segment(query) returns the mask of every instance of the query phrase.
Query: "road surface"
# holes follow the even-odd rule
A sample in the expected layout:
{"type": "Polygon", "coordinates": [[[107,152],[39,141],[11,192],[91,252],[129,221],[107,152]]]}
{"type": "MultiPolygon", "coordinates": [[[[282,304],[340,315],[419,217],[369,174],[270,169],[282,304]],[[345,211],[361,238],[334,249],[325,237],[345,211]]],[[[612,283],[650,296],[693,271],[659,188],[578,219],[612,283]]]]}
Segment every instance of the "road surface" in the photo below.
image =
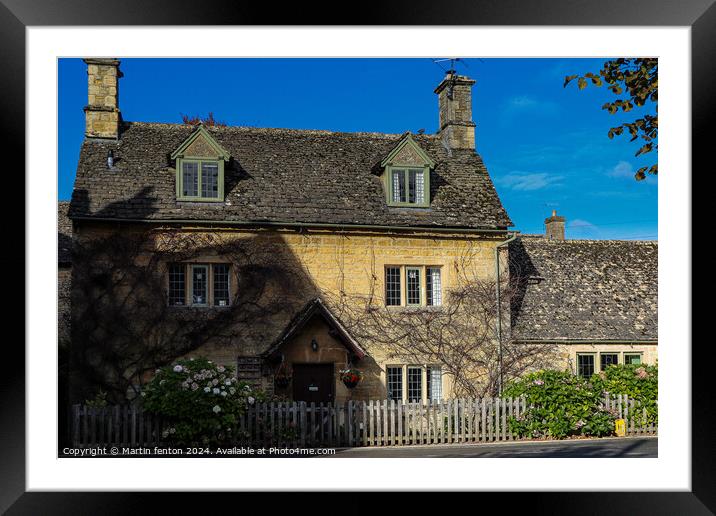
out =
{"type": "Polygon", "coordinates": [[[403,458],[417,457],[424,458],[434,457],[447,458],[489,457],[494,458],[560,458],[567,457],[588,458],[592,457],[657,458],[658,437],[632,437],[630,438],[611,438],[580,440],[516,442],[510,443],[495,443],[406,446],[352,448],[339,449],[336,454],[326,457],[350,458],[354,457],[403,458]]]}

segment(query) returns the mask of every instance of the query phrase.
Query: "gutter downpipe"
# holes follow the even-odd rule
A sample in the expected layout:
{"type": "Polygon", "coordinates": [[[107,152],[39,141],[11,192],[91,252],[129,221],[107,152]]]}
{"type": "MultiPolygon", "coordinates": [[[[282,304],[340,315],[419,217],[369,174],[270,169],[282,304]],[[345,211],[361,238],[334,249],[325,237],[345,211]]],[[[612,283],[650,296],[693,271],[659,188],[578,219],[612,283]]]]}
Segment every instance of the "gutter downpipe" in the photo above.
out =
{"type": "Polygon", "coordinates": [[[499,253],[500,249],[506,246],[517,238],[519,232],[513,232],[511,236],[506,240],[500,243],[495,246],[495,266],[496,288],[496,305],[497,317],[496,332],[498,352],[498,396],[501,396],[503,388],[503,367],[502,344],[502,332],[501,309],[500,278],[500,270],[499,253]]]}

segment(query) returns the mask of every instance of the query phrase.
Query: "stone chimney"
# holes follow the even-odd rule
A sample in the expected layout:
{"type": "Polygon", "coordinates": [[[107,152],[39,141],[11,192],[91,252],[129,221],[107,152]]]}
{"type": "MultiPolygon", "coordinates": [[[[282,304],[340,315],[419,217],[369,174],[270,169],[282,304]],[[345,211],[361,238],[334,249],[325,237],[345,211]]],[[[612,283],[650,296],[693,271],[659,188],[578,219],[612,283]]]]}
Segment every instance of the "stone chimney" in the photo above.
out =
{"type": "Polygon", "coordinates": [[[551,217],[545,219],[546,231],[545,236],[547,240],[565,240],[565,224],[566,220],[565,217],[559,216],[556,214],[556,210],[553,210],[551,217]]]}
{"type": "Polygon", "coordinates": [[[85,137],[115,139],[119,138],[119,128],[121,121],[121,115],[118,103],[118,80],[123,76],[119,68],[120,61],[116,59],[98,58],[86,58],[85,62],[88,66],[87,72],[88,76],[88,105],[84,107],[86,124],[85,137]]]}
{"type": "Polygon", "coordinates": [[[438,135],[442,136],[451,149],[475,149],[475,124],[472,120],[472,87],[476,81],[464,76],[459,75],[453,70],[449,70],[442,81],[434,91],[438,95],[439,103],[439,126],[438,135]]]}

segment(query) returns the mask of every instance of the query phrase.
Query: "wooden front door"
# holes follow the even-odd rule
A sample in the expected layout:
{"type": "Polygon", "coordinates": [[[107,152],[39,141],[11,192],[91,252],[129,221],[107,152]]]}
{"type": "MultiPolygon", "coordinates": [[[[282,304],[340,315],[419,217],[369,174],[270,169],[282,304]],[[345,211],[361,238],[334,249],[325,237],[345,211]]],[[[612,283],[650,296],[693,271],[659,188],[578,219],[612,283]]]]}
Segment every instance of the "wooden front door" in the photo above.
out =
{"type": "Polygon", "coordinates": [[[319,402],[332,402],[334,399],[335,383],[334,376],[334,365],[331,363],[327,364],[293,364],[293,397],[294,401],[319,402]]]}

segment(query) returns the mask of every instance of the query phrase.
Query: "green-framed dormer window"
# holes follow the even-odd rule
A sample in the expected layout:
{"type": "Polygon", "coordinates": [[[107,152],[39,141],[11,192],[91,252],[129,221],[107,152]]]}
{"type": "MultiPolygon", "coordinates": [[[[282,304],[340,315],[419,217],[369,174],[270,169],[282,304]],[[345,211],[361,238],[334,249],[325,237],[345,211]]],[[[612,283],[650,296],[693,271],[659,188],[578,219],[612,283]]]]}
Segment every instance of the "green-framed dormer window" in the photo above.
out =
{"type": "Polygon", "coordinates": [[[433,161],[421,148],[408,133],[400,139],[398,143],[381,163],[384,171],[383,177],[386,195],[386,201],[389,206],[406,207],[430,207],[430,171],[436,165],[433,161]]]}
{"type": "Polygon", "coordinates": [[[177,191],[177,200],[183,200],[206,201],[218,201],[223,200],[224,196],[223,187],[223,173],[224,165],[223,161],[213,160],[191,159],[188,158],[184,159],[177,159],[178,176],[177,191]]]}
{"type": "Polygon", "coordinates": [[[395,206],[429,206],[429,169],[424,168],[404,167],[394,167],[390,166],[388,172],[389,183],[388,187],[389,193],[389,204],[395,206]]]}
{"type": "Polygon", "coordinates": [[[224,164],[230,159],[230,155],[224,148],[220,146],[203,125],[199,125],[183,143],[172,154],[170,158],[176,160],[176,198],[180,201],[190,201],[219,202],[224,200],[224,164]]]}

